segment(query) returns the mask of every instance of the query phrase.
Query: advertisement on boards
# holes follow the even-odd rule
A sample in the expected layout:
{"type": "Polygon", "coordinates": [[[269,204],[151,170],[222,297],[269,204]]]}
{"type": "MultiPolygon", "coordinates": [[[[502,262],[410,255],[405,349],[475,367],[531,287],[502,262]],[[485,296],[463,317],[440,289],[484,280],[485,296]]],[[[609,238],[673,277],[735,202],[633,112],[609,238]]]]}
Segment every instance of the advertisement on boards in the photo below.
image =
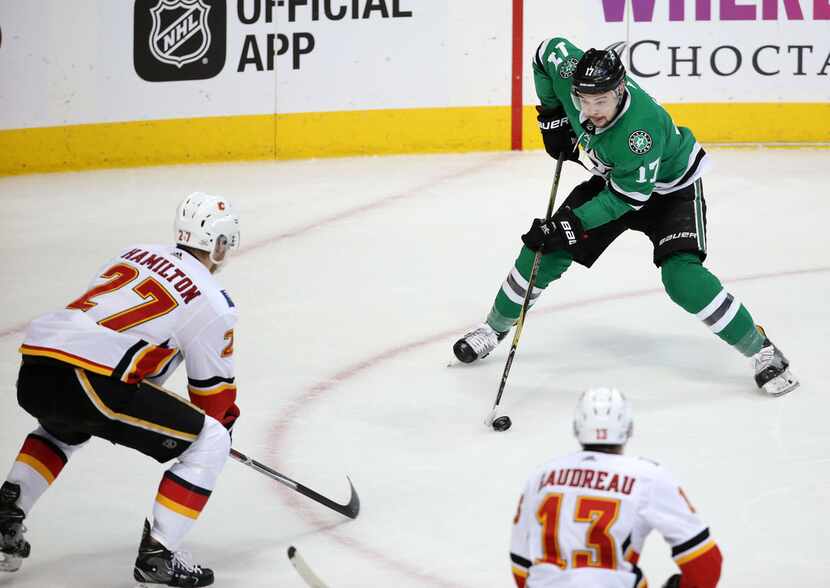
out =
{"type": "MultiPolygon", "coordinates": [[[[830,0],[590,0],[580,3],[579,25],[575,29],[575,42],[584,49],[613,47],[620,53],[632,76],[660,100],[673,103],[714,102],[824,102],[830,100],[830,0]]],[[[556,4],[529,0],[527,34],[531,52],[542,39],[560,35],[567,37],[572,33],[549,26],[544,29],[533,23],[559,23],[555,16],[556,4]]]]}
{"type": "Polygon", "coordinates": [[[273,112],[318,111],[436,104],[446,97],[433,86],[418,82],[412,71],[423,71],[426,62],[445,79],[449,76],[442,65],[446,63],[447,31],[434,25],[446,21],[446,8],[439,3],[423,7],[413,0],[134,0],[133,62],[137,76],[145,82],[173,83],[209,79],[221,75],[225,91],[235,93],[239,88],[254,87],[254,93],[275,92],[273,112]]]}

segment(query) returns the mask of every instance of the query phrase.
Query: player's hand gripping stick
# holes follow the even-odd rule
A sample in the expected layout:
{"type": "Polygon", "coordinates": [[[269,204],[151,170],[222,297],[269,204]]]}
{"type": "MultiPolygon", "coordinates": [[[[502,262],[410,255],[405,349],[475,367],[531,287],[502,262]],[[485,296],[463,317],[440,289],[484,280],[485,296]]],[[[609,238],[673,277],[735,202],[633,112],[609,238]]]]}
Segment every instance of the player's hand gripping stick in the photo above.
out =
{"type": "MultiPolygon", "coordinates": [[[[522,331],[539,268],[542,252],[536,251],[527,289],[516,327],[511,347],[506,362],[493,408],[485,421],[487,425],[496,431],[501,432],[508,430],[511,426],[512,422],[509,416],[500,412],[500,403],[522,331]]],[[[560,153],[558,158],[546,215],[546,221],[550,221],[552,216],[562,168],[565,157],[565,153],[560,153]]]]}

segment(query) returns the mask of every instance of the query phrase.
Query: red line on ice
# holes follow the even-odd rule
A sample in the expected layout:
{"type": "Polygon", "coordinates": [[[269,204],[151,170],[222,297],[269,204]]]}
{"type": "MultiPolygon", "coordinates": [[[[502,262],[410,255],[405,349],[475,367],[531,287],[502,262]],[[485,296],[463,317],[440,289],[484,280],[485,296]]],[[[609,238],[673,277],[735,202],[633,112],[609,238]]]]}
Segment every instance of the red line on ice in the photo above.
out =
{"type": "MultiPolygon", "coordinates": [[[[334,375],[311,386],[291,401],[274,424],[268,437],[270,459],[279,462],[279,456],[274,448],[280,447],[282,437],[293,425],[299,413],[314,401],[324,397],[339,385],[385,362],[422,347],[451,339],[464,331],[464,326],[438,333],[413,342],[392,348],[338,371],[334,375]]],[[[389,570],[397,572],[410,579],[416,578],[431,586],[451,588],[461,586],[445,579],[422,571],[413,564],[398,560],[367,544],[346,534],[329,521],[318,516],[321,507],[311,504],[304,498],[280,488],[280,493],[288,504],[297,511],[312,526],[343,546],[389,570]]],[[[534,314],[548,314],[574,308],[662,293],[664,288],[651,288],[625,292],[615,293],[534,310],[534,314]]],[[[816,274],[830,271],[830,267],[815,268],[756,274],[724,280],[725,283],[756,281],[800,275],[816,274]]]]}
{"type": "MultiPolygon", "coordinates": [[[[434,179],[401,192],[355,207],[347,209],[258,241],[243,246],[237,257],[255,251],[283,240],[301,236],[312,230],[377,209],[382,208],[402,200],[421,195],[439,184],[467,176],[488,168],[494,164],[509,157],[509,153],[500,153],[477,164],[438,177],[434,179]]],[[[0,330],[0,338],[19,334],[24,332],[29,320],[0,330]]]]}

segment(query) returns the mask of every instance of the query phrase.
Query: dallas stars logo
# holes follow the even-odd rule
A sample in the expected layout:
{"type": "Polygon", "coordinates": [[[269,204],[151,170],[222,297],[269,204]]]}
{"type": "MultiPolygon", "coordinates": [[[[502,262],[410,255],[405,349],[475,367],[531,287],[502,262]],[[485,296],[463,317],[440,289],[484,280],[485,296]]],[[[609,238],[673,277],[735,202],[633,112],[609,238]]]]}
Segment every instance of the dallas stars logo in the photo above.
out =
{"type": "Polygon", "coordinates": [[[629,147],[633,153],[640,155],[647,153],[652,147],[653,141],[650,135],[645,130],[639,130],[632,132],[628,139],[629,147]]]}
{"type": "Polygon", "coordinates": [[[578,61],[578,60],[574,58],[570,58],[565,61],[559,69],[559,74],[561,78],[566,79],[571,77],[575,71],[578,61]]]}

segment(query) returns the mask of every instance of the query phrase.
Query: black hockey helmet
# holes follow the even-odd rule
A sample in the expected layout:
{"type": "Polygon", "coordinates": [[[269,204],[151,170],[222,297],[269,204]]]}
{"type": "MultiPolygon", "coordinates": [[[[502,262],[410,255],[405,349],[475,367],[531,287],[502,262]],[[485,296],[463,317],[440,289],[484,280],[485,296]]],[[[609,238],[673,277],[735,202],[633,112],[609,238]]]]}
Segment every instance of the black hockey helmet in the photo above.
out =
{"type": "Polygon", "coordinates": [[[626,70],[619,57],[613,50],[601,50],[590,48],[581,58],[578,62],[573,77],[572,90],[579,94],[599,94],[607,92],[616,88],[624,78],[626,74],[626,70]]]}

